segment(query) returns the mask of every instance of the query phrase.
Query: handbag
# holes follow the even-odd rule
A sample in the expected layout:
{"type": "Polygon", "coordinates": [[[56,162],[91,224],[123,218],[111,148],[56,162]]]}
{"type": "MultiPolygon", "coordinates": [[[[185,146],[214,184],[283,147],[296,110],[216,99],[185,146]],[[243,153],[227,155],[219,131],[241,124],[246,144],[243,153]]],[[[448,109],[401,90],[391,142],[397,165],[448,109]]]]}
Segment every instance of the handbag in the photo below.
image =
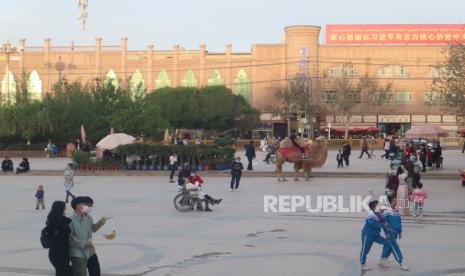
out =
{"type": "Polygon", "coordinates": [[[40,241],[43,248],[46,249],[50,248],[50,236],[48,230],[48,226],[45,226],[41,231],[40,241]]]}

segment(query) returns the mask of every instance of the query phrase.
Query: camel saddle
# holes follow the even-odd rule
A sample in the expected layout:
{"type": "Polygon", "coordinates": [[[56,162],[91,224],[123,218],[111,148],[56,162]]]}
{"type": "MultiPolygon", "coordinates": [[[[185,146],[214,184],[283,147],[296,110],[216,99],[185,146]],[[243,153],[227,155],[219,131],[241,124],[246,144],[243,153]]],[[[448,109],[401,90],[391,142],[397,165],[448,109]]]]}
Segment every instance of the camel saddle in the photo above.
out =
{"type": "MultiPolygon", "coordinates": [[[[281,146],[278,150],[278,152],[282,154],[289,162],[297,162],[302,161],[302,153],[300,149],[298,147],[294,146],[286,146],[288,147],[281,146]]],[[[309,156],[309,146],[307,143],[304,147],[304,150],[305,156],[309,156]]]]}

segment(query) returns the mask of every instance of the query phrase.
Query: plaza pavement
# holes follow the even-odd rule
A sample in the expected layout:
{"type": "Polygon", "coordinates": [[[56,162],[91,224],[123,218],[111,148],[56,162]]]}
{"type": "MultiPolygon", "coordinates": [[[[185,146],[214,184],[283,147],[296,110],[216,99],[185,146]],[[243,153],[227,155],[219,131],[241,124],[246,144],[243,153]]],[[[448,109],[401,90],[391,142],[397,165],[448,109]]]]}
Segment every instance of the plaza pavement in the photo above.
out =
{"type": "MultiPolygon", "coordinates": [[[[77,176],[74,193],[93,196],[95,202],[93,215],[96,220],[103,215],[115,217],[111,222],[118,233],[116,239],[109,241],[102,238],[102,233],[110,229],[103,229],[93,236],[104,275],[171,275],[235,275],[273,276],[290,275],[360,275],[358,260],[360,245],[360,231],[364,222],[365,213],[263,213],[263,195],[366,195],[370,188],[378,195],[383,193],[384,178],[313,178],[309,181],[279,183],[272,177],[245,177],[238,192],[228,192],[228,178],[206,176],[205,190],[212,196],[225,199],[210,213],[201,212],[179,213],[174,209],[172,201],[176,191],[176,187],[163,176],[77,176]]],[[[391,263],[389,268],[381,268],[376,265],[381,251],[380,246],[374,245],[366,263],[374,269],[363,275],[465,275],[463,228],[465,224],[465,191],[458,180],[434,180],[425,179],[424,183],[429,195],[425,205],[425,219],[405,218],[403,239],[399,241],[405,257],[405,262],[412,270],[408,272],[400,272],[396,263],[391,263]]],[[[34,210],[34,193],[38,184],[44,185],[47,209],[56,200],[64,200],[63,180],[61,176],[0,176],[0,208],[1,212],[0,237],[0,276],[10,276],[53,275],[47,256],[47,251],[40,247],[39,236],[48,210],[34,210]]],[[[378,160],[369,160],[374,164],[378,160]]]]}

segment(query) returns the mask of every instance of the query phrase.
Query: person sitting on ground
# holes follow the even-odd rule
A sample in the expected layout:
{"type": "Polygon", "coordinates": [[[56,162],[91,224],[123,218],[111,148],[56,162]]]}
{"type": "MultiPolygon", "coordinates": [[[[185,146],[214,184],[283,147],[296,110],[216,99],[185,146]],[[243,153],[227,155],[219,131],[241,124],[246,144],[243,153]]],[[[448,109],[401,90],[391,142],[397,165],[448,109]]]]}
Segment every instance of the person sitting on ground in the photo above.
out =
{"type": "Polygon", "coordinates": [[[2,162],[2,171],[5,172],[13,172],[14,170],[14,168],[12,160],[7,156],[6,156],[4,160],[2,162]]]}
{"type": "Polygon", "coordinates": [[[28,172],[30,169],[30,167],[28,159],[24,157],[19,165],[16,170],[16,172],[17,174],[22,173],[28,172]]]}
{"type": "MultiPolygon", "coordinates": [[[[195,171],[191,171],[190,175],[187,177],[186,188],[190,194],[194,195],[201,199],[205,202],[205,211],[211,211],[213,210],[209,208],[209,204],[216,205],[214,204],[218,204],[223,200],[221,199],[215,199],[208,195],[202,191],[202,184],[204,183],[203,179],[199,176],[197,175],[195,171]]],[[[197,210],[201,211],[202,209],[197,206],[197,210]]]]}

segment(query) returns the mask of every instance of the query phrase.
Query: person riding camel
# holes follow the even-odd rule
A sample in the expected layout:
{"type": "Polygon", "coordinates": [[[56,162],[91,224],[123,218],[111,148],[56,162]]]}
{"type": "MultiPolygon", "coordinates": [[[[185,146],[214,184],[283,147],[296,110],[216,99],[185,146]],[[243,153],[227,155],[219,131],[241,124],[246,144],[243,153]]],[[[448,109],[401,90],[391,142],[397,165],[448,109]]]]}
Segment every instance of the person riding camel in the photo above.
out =
{"type": "Polygon", "coordinates": [[[289,137],[293,145],[296,147],[301,151],[302,155],[302,159],[306,159],[305,155],[305,151],[304,147],[300,146],[297,142],[296,140],[298,136],[297,135],[297,131],[294,129],[292,129],[291,132],[290,137],[289,137]]]}

